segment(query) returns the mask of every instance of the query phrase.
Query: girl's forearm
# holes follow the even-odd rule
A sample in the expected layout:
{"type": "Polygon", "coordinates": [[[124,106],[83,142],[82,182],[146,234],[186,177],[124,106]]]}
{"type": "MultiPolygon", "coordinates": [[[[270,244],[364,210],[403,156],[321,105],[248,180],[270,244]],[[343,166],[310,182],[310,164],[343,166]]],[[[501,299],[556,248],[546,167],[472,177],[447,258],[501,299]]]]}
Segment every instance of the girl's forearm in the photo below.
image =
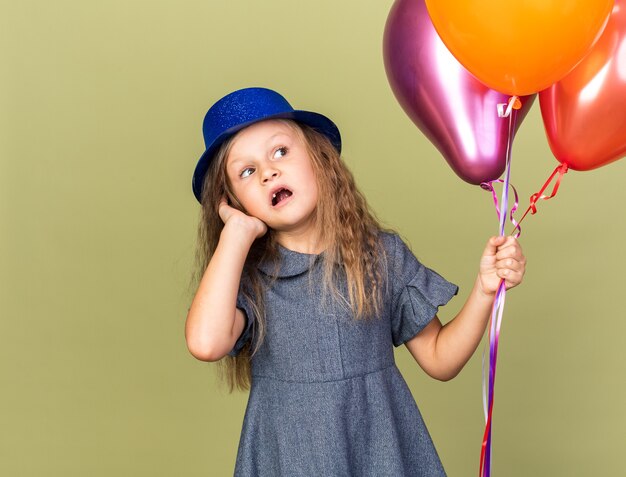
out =
{"type": "Polygon", "coordinates": [[[185,328],[185,337],[189,351],[198,359],[211,360],[212,355],[226,343],[234,342],[238,337],[232,335],[235,319],[237,294],[245,261],[254,237],[244,233],[236,227],[227,224],[222,231],[218,245],[204,273],[188,313],[185,328]]]}
{"type": "Polygon", "coordinates": [[[440,372],[444,380],[454,378],[469,360],[480,343],[490,316],[494,297],[483,293],[480,288],[477,279],[471,292],[466,302],[455,318],[442,327],[438,334],[435,349],[435,359],[440,365],[440,372]]]}

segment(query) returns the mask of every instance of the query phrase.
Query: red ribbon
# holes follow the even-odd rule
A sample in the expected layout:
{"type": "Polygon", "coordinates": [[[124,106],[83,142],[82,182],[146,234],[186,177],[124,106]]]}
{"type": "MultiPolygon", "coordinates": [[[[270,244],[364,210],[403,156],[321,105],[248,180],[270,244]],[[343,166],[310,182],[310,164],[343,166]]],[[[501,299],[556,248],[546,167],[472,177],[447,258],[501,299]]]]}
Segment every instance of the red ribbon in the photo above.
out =
{"type": "Polygon", "coordinates": [[[530,205],[517,224],[513,232],[520,227],[521,223],[530,211],[533,216],[537,211],[536,205],[538,200],[548,200],[554,197],[557,193],[562,179],[564,175],[568,170],[567,164],[563,163],[558,166],[555,169],[548,179],[541,188],[540,191],[530,196],[530,205]],[[543,195],[543,193],[548,187],[558,173],[551,195],[547,196],[543,195]]]}

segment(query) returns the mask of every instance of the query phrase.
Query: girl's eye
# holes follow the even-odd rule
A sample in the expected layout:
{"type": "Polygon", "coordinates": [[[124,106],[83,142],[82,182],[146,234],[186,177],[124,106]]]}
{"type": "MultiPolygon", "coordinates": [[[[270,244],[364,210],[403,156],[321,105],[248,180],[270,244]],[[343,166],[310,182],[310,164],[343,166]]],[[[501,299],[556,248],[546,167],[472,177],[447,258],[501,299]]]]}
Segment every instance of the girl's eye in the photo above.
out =
{"type": "Polygon", "coordinates": [[[279,147],[274,153],[274,158],[279,158],[283,157],[287,154],[288,150],[288,148],[286,147],[279,147]]]}
{"type": "Polygon", "coordinates": [[[255,169],[251,168],[246,168],[240,173],[240,177],[243,178],[247,177],[253,173],[255,169]]]}

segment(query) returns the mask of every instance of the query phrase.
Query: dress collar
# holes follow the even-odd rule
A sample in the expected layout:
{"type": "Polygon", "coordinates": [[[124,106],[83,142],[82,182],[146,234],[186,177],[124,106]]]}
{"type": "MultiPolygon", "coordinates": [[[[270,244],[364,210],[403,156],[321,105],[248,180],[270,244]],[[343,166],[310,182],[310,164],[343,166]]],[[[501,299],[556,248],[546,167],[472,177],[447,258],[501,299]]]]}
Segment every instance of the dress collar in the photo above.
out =
{"type": "Polygon", "coordinates": [[[269,276],[281,278],[294,276],[302,274],[308,271],[316,263],[321,260],[324,253],[316,254],[308,254],[295,251],[286,248],[277,243],[280,260],[278,264],[276,262],[267,260],[263,261],[258,264],[258,269],[269,276]]]}

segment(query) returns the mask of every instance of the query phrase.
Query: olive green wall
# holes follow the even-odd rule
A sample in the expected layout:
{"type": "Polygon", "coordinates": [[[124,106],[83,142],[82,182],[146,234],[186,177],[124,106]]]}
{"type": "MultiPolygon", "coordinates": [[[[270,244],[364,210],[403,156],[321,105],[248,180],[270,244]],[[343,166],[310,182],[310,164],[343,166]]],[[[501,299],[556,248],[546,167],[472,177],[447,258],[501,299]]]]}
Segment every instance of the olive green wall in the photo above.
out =
{"type": "MultiPolygon", "coordinates": [[[[382,62],[382,31],[392,0],[377,1],[121,1],[2,1],[0,13],[0,211],[1,222],[0,417],[0,476],[202,476],[231,474],[247,395],[229,395],[215,384],[214,365],[197,361],[187,352],[182,328],[193,293],[189,288],[199,208],[190,190],[191,173],[203,148],[201,121],[208,106],[226,92],[245,86],[269,86],[280,91],[298,108],[318,110],[337,121],[344,138],[346,160],[375,211],[386,224],[402,232],[422,261],[462,287],[459,296],[439,314],[444,322],[454,316],[471,286],[485,241],[499,229],[489,194],[458,179],[433,147],[402,112],[387,83],[382,62]]],[[[626,161],[594,171],[568,174],[556,199],[539,204],[539,213],[526,219],[521,240],[529,263],[524,284],[508,294],[501,338],[494,418],[494,474],[512,477],[615,475],[623,473],[626,418],[626,305],[623,298],[626,161]]],[[[402,347],[396,357],[424,415],[450,477],[476,475],[483,428],[480,349],[458,378],[445,384],[426,377],[402,347]]],[[[515,140],[512,176],[525,204],[557,164],[548,148],[536,103],[515,140]]]]}

